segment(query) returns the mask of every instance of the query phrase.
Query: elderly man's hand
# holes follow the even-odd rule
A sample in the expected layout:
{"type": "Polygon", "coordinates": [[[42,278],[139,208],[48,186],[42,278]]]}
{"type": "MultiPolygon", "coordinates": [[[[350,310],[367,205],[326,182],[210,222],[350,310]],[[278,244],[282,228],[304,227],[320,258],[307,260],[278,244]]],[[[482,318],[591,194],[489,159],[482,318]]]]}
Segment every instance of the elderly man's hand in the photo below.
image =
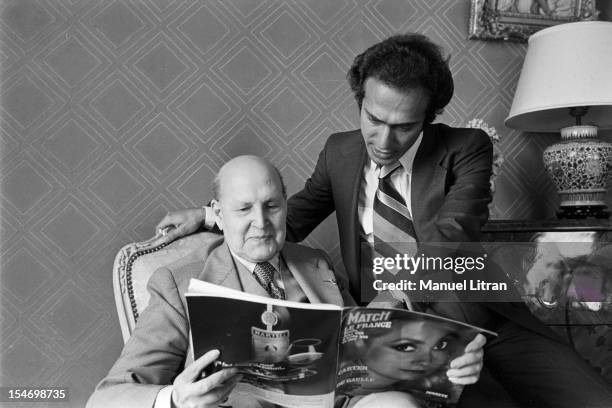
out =
{"type": "Polygon", "coordinates": [[[179,238],[197,231],[202,224],[205,218],[205,211],[201,208],[190,209],[180,210],[168,213],[156,226],[156,231],[167,229],[166,236],[169,243],[179,238]]]}
{"type": "Polygon", "coordinates": [[[479,334],[466,346],[464,354],[451,361],[450,368],[447,372],[447,375],[450,381],[457,384],[472,384],[478,381],[483,365],[483,348],[486,343],[485,335],[479,334]]]}
{"type": "Polygon", "coordinates": [[[225,400],[242,377],[235,368],[223,369],[204,378],[201,378],[201,374],[206,367],[211,364],[218,358],[220,354],[218,350],[211,350],[185,368],[183,372],[176,377],[173,384],[172,397],[171,399],[173,408],[186,408],[197,407],[201,408],[210,407],[216,407],[225,400]]]}

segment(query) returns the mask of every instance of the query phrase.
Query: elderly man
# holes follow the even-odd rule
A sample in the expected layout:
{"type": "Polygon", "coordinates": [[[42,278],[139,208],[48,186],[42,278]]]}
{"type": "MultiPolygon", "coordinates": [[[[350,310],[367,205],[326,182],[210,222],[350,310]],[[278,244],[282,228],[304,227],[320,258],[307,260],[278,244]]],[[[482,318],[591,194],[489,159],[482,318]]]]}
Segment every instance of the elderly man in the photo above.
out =
{"type": "MultiPolygon", "coordinates": [[[[286,194],[278,171],[262,159],[251,156],[243,156],[231,160],[221,168],[215,180],[215,199],[212,205],[217,222],[223,231],[224,240],[213,244],[214,248],[206,247],[154,273],[149,283],[151,298],[149,305],[140,317],[137,326],[118,360],[89,400],[88,407],[216,406],[227,397],[239,378],[233,369],[223,370],[200,380],[202,370],[219,356],[218,352],[213,350],[195,361],[190,361],[189,331],[184,294],[192,277],[216,284],[261,295],[297,301],[353,304],[353,300],[344,288],[342,279],[334,274],[323,251],[285,242],[286,194]]],[[[238,402],[235,406],[247,406],[247,402],[238,402]]]]}
{"type": "MultiPolygon", "coordinates": [[[[335,276],[323,251],[285,242],[285,232],[287,204],[285,189],[278,171],[271,164],[256,156],[241,156],[230,161],[221,168],[215,180],[215,198],[211,205],[217,223],[223,232],[223,242],[217,242],[215,248],[204,248],[154,273],[149,283],[151,298],[149,305],[141,315],[135,330],[118,360],[90,398],[87,407],[201,407],[216,406],[230,396],[229,404],[237,407],[262,406],[259,402],[250,397],[247,401],[230,393],[240,378],[233,369],[226,369],[201,379],[202,371],[220,355],[214,349],[195,361],[190,361],[189,328],[184,294],[190,278],[195,278],[231,288],[270,297],[314,303],[354,304],[353,300],[345,289],[343,278],[335,276]]],[[[461,383],[472,383],[476,381],[482,364],[482,347],[484,339],[480,335],[466,349],[466,353],[455,360],[449,374],[454,381],[461,383]]]]}

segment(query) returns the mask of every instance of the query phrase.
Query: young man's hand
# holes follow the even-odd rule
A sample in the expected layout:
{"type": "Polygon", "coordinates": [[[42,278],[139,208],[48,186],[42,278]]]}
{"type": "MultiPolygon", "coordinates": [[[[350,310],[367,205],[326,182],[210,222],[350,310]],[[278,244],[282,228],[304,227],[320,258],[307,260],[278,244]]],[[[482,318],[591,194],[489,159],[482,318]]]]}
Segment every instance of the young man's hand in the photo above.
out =
{"type": "Polygon", "coordinates": [[[199,229],[204,221],[205,217],[205,210],[202,208],[196,208],[192,209],[188,209],[180,210],[168,213],[156,226],[156,232],[160,235],[165,235],[168,243],[189,234],[193,233],[199,229]]]}
{"type": "Polygon", "coordinates": [[[450,381],[457,384],[472,384],[478,381],[483,365],[483,348],[486,343],[485,335],[479,334],[466,346],[464,354],[451,361],[450,368],[447,372],[447,375],[450,381]]]}

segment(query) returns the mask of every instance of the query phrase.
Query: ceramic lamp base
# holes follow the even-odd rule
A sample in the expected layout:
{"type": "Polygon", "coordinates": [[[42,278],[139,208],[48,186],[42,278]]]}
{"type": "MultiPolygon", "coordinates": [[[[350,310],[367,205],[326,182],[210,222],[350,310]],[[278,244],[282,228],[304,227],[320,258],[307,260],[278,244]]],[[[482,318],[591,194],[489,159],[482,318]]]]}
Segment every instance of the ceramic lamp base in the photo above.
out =
{"type": "Polygon", "coordinates": [[[607,218],[610,214],[606,209],[605,198],[606,190],[612,176],[612,144],[597,139],[597,126],[573,126],[561,129],[561,142],[549,146],[544,152],[543,156],[546,169],[557,188],[560,198],[560,210],[557,217],[564,218],[583,218],[588,217],[607,218]]]}

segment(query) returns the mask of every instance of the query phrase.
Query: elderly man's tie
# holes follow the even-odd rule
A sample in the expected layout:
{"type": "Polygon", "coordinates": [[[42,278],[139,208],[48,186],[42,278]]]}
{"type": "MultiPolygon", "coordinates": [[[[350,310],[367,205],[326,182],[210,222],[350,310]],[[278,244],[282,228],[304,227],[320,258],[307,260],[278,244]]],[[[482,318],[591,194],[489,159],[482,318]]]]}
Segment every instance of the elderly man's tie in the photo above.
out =
{"type": "Polygon", "coordinates": [[[255,265],[254,274],[256,279],[259,283],[268,293],[272,298],[280,299],[284,300],[286,298],[284,290],[278,286],[274,280],[274,276],[275,270],[273,266],[268,262],[260,262],[255,265]]]}

